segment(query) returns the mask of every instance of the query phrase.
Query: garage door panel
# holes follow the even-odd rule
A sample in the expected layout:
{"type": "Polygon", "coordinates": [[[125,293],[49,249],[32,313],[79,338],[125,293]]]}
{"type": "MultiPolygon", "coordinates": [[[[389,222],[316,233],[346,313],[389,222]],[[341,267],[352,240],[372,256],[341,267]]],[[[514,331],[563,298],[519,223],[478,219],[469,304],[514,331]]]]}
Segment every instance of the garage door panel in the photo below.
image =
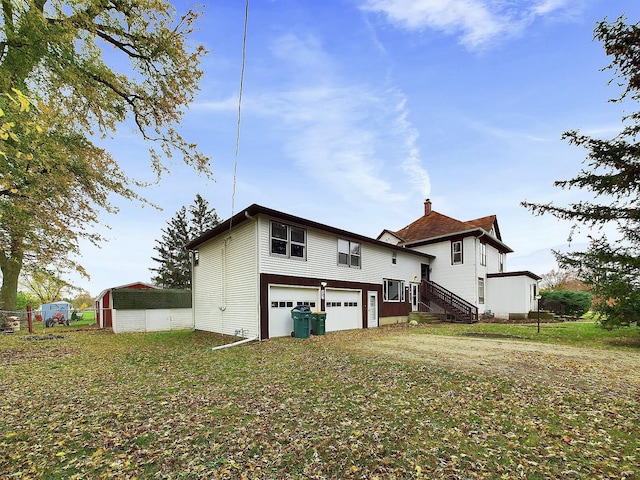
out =
{"type": "Polygon", "coordinates": [[[320,296],[318,288],[287,287],[283,286],[271,286],[269,290],[269,336],[274,337],[289,336],[293,330],[293,325],[291,317],[291,311],[295,306],[302,305],[310,306],[311,311],[316,311],[320,309],[320,305],[319,300],[320,296]]]}
{"type": "Polygon", "coordinates": [[[325,304],[325,309],[327,314],[325,326],[326,331],[336,331],[362,328],[362,315],[361,294],[361,290],[352,290],[326,289],[325,304]]]}

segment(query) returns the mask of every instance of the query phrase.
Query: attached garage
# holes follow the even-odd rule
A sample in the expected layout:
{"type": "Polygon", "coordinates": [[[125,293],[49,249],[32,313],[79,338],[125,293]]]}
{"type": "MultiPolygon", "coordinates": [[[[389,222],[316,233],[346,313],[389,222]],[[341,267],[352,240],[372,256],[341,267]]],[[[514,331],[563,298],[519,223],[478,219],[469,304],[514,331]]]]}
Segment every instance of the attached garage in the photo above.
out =
{"type": "Polygon", "coordinates": [[[270,285],[269,290],[269,337],[276,337],[289,336],[293,330],[293,323],[291,317],[291,311],[295,306],[302,305],[308,306],[312,311],[316,311],[320,310],[320,289],[315,287],[283,286],[270,285]]]}
{"type": "Polygon", "coordinates": [[[362,328],[362,290],[341,289],[327,288],[325,294],[325,309],[327,314],[325,327],[327,331],[332,331],[356,329],[362,328]]]}

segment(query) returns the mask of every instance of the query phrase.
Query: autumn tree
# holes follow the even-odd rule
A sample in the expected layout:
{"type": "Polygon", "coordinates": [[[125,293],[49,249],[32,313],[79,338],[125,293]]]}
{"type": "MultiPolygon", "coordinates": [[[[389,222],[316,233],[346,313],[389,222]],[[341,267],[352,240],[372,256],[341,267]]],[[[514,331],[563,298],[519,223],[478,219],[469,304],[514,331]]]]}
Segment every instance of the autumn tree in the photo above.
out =
{"type": "Polygon", "coordinates": [[[210,208],[207,201],[197,194],[193,204],[188,208],[188,215],[186,206],[181,207],[171,220],[167,221],[167,226],[163,229],[161,239],[157,240],[154,249],[158,254],[152,260],[158,263],[159,267],[149,269],[156,274],[151,278],[155,284],[166,288],[191,289],[192,263],[190,253],[185,247],[188,242],[215,226],[219,223],[219,218],[214,208],[210,208]]]}
{"type": "MultiPolygon", "coordinates": [[[[556,181],[554,185],[561,188],[587,190],[589,199],[565,206],[522,202],[535,214],[548,214],[574,222],[574,227],[586,226],[591,228],[590,243],[587,251],[570,253],[555,252],[559,265],[564,268],[577,269],[580,276],[596,299],[594,307],[599,313],[603,326],[627,325],[640,320],[640,143],[638,137],[640,130],[640,112],[636,111],[623,117],[623,127],[617,135],[609,139],[596,138],[582,134],[576,130],[566,132],[563,136],[569,143],[587,149],[584,167],[573,179],[556,181]],[[602,230],[607,224],[616,227],[616,238],[608,238],[602,230]]],[[[622,93],[611,102],[632,104],[630,110],[635,110],[640,99],[640,23],[628,24],[622,16],[613,22],[603,21],[597,24],[593,36],[603,44],[606,54],[613,59],[607,69],[614,71],[612,82],[622,87],[622,93]]]]}
{"type": "Polygon", "coordinates": [[[75,259],[79,253],[79,239],[86,239],[97,244],[104,239],[95,230],[99,214],[117,212],[110,202],[113,194],[129,199],[143,200],[138,193],[141,183],[128,177],[110,153],[94,144],[96,138],[113,136],[119,127],[129,126],[149,145],[150,161],[158,175],[166,168],[162,160],[178,154],[185,163],[208,175],[208,159],[182,137],[177,129],[185,107],[192,101],[202,74],[198,64],[205,49],[187,43],[198,13],[190,10],[177,19],[174,8],[168,0],[66,2],[58,0],[0,1],[0,93],[4,93],[0,107],[6,115],[1,122],[9,124],[10,133],[0,135],[0,263],[2,278],[0,306],[10,309],[15,308],[18,278],[24,266],[31,265],[62,267],[85,272],[75,259]],[[17,90],[32,100],[31,106],[14,108],[17,90]]]}
{"type": "Polygon", "coordinates": [[[31,275],[22,281],[23,287],[27,287],[28,292],[35,296],[39,300],[41,304],[63,300],[63,298],[75,289],[70,283],[61,278],[60,273],[49,270],[38,270],[31,273],[31,275]]]}
{"type": "Polygon", "coordinates": [[[69,302],[72,304],[73,308],[81,310],[93,307],[94,303],[93,297],[87,292],[83,292],[78,295],[69,302]]]}
{"type": "Polygon", "coordinates": [[[562,290],[565,286],[568,281],[569,277],[569,273],[567,270],[559,269],[557,270],[553,269],[547,273],[541,275],[540,288],[543,290],[551,291],[562,290]]]}
{"type": "Polygon", "coordinates": [[[33,293],[20,291],[17,295],[17,301],[16,310],[22,312],[27,310],[27,307],[37,308],[42,304],[37,297],[33,293]]]}

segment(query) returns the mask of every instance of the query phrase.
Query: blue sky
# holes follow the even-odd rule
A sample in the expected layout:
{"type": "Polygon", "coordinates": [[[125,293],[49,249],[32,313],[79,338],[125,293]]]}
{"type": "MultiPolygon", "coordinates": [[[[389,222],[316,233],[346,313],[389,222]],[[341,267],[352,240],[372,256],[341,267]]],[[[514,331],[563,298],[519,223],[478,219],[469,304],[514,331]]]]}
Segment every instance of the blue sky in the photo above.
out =
{"type": "MultiPolygon", "coordinates": [[[[607,102],[619,92],[608,84],[612,72],[600,70],[609,64],[601,45],[592,39],[595,22],[626,14],[630,22],[638,21],[638,3],[627,0],[280,0],[250,1],[239,151],[235,154],[245,1],[239,0],[207,1],[193,43],[203,43],[209,52],[203,63],[204,75],[196,102],[188,109],[180,131],[210,157],[215,183],[174,162],[162,182],[143,193],[163,211],[116,199],[121,213],[102,218],[112,228],[104,233],[110,241],[98,249],[84,244],[82,261],[92,280],[72,279],[94,296],[109,287],[150,279],[154,242],[167,222],[182,205],[189,206],[199,192],[223,219],[254,203],[375,238],[384,228],[398,230],[422,215],[424,198],[430,198],[436,211],[463,221],[496,214],[504,242],[515,251],[507,257],[507,270],[529,270],[542,275],[556,266],[549,249],[566,248],[570,225],[550,217],[536,217],[519,205],[522,200],[563,204],[585,197],[585,192],[554,189],[553,181],[573,177],[580,168],[586,152],[561,140],[562,133],[573,128],[595,136],[610,137],[621,129],[622,106],[607,102]]],[[[137,178],[153,179],[144,145],[124,126],[115,138],[105,143],[128,173],[137,178]]],[[[572,244],[581,247],[587,232],[583,231],[572,244]]],[[[180,12],[187,4],[174,2],[180,12]]]]}

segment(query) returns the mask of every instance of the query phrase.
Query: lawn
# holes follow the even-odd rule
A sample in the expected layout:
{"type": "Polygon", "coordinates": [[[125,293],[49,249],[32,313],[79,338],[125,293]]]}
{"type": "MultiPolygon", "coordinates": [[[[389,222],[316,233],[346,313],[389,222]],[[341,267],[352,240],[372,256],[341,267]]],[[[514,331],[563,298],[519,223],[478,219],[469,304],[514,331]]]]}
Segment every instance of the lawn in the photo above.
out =
{"type": "MultiPolygon", "coordinates": [[[[0,433],[0,478],[300,478],[440,478],[444,479],[503,478],[638,478],[640,454],[638,384],[612,383],[613,389],[593,389],[525,380],[516,376],[481,374],[447,365],[367,352],[357,347],[408,335],[436,343],[442,334],[450,336],[490,328],[492,333],[516,336],[509,326],[449,325],[441,327],[393,328],[334,333],[308,339],[284,338],[215,351],[209,348],[229,340],[213,334],[196,332],[115,335],[92,328],[78,331],[47,329],[63,338],[30,341],[27,332],[0,336],[0,390],[4,404],[0,433]]],[[[592,334],[550,334],[542,341],[607,348],[640,366],[640,348],[624,330],[617,331],[622,342],[613,341],[612,333],[599,330],[592,334]]],[[[567,324],[565,329],[588,332],[587,324],[567,324]]]]}

